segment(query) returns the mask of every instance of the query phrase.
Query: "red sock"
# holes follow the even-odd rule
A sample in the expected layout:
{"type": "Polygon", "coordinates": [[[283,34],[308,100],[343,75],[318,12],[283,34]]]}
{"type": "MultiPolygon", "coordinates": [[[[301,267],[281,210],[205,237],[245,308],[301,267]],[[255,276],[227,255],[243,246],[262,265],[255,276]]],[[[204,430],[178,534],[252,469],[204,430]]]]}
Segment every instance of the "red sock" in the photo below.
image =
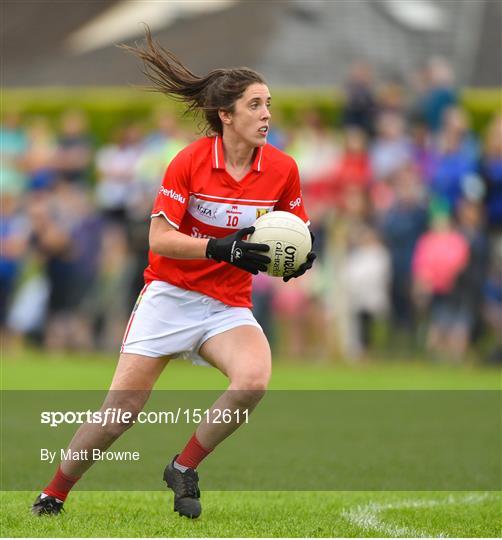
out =
{"type": "Polygon", "coordinates": [[[181,453],[176,459],[176,463],[185,467],[195,469],[199,464],[213,449],[207,449],[202,446],[194,434],[189,441],[181,453]]]}
{"type": "Polygon", "coordinates": [[[44,494],[54,497],[64,502],[69,492],[80,477],[76,478],[72,478],[64,474],[59,466],[57,470],[55,475],[50,483],[43,491],[44,494]]]}

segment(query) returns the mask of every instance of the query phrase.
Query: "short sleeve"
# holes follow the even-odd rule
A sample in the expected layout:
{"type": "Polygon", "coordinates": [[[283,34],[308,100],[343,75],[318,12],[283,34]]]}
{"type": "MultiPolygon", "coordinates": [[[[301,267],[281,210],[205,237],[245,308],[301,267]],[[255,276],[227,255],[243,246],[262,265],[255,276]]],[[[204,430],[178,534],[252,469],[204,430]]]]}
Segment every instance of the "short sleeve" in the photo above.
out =
{"type": "Polygon", "coordinates": [[[284,189],[278,202],[275,207],[275,210],[286,211],[294,214],[301,218],[307,225],[311,225],[304,207],[303,197],[301,190],[299,172],[296,163],[292,161],[291,169],[284,189]]]}
{"type": "Polygon", "coordinates": [[[189,156],[182,152],[177,155],[170,163],[165,173],[163,181],[154,203],[151,215],[152,218],[162,215],[172,226],[178,229],[184,216],[188,205],[190,180],[189,168],[189,156]]]}

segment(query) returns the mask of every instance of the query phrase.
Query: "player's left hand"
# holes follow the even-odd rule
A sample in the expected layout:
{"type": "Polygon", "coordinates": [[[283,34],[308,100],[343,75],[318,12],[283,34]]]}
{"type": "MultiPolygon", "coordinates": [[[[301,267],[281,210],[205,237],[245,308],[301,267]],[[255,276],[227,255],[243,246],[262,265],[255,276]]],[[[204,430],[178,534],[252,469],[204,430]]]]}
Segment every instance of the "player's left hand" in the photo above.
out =
{"type": "MultiPolygon", "coordinates": [[[[306,262],[302,263],[297,270],[293,273],[283,277],[283,281],[287,283],[290,279],[299,277],[303,275],[307,270],[311,269],[316,258],[316,254],[312,251],[307,254],[307,258],[306,262]]],[[[314,245],[314,239],[315,241],[314,235],[310,231],[312,242],[312,248],[314,245]]]]}
{"type": "Polygon", "coordinates": [[[313,251],[307,254],[307,261],[301,264],[297,270],[293,273],[283,277],[283,281],[286,282],[292,278],[296,278],[301,276],[308,270],[312,268],[314,260],[316,259],[316,255],[313,251]]]}

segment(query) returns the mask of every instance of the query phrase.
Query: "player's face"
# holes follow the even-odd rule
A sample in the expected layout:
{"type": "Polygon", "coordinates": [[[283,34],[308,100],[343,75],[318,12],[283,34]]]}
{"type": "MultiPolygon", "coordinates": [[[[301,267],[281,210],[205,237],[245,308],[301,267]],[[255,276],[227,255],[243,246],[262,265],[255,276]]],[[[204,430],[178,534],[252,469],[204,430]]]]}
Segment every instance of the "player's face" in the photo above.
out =
{"type": "Polygon", "coordinates": [[[269,122],[271,117],[270,108],[271,98],[269,90],[265,84],[257,83],[253,83],[247,88],[242,96],[235,103],[234,112],[228,115],[227,120],[223,122],[224,128],[232,130],[237,137],[248,144],[253,147],[261,146],[265,146],[269,127],[269,122]]]}

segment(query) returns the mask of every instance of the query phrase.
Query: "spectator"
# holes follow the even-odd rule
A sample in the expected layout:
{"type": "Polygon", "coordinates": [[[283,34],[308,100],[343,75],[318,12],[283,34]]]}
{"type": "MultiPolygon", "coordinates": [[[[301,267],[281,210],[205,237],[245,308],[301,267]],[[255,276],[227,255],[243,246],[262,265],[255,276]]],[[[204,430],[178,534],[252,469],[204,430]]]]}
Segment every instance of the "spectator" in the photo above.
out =
{"type": "Polygon", "coordinates": [[[61,179],[84,186],[89,184],[90,169],[92,157],[92,141],[87,129],[87,121],[83,113],[79,111],[67,111],[62,115],[60,126],[60,133],[58,139],[54,165],[61,179]]]}
{"type": "Polygon", "coordinates": [[[374,134],[374,121],[377,108],[373,85],[373,74],[370,65],[364,62],[358,62],[350,68],[349,74],[345,90],[345,103],[342,115],[342,122],[345,127],[357,127],[361,129],[370,137],[374,134]]]}
{"type": "MultiPolygon", "coordinates": [[[[131,152],[132,167],[136,170],[129,182],[129,209],[133,214],[137,214],[136,206],[145,206],[143,200],[147,199],[150,206],[152,198],[157,192],[166,169],[166,165],[170,162],[187,143],[187,137],[171,113],[160,111],[155,116],[156,130],[137,144],[137,153],[131,152]]],[[[144,217],[149,217],[150,209],[144,211],[144,217]]]]}
{"type": "Polygon", "coordinates": [[[405,132],[405,123],[402,115],[394,113],[383,113],[378,117],[377,124],[377,136],[371,150],[371,165],[375,180],[380,181],[387,181],[398,170],[408,163],[411,159],[411,148],[405,132]]]}
{"type": "Polygon", "coordinates": [[[391,207],[383,214],[381,222],[381,229],[384,240],[389,250],[391,263],[391,286],[390,290],[392,321],[396,328],[404,330],[411,335],[415,327],[415,321],[412,294],[412,261],[415,248],[418,239],[426,231],[427,223],[427,214],[420,180],[412,168],[408,167],[401,170],[396,177],[395,186],[395,200],[391,207]]]}
{"type": "Polygon", "coordinates": [[[54,134],[46,118],[42,117],[37,117],[29,123],[26,134],[27,138],[27,147],[22,162],[22,166],[28,176],[28,189],[45,189],[52,186],[57,176],[55,168],[56,142],[54,134]]]}
{"type": "Polygon", "coordinates": [[[492,120],[486,134],[483,154],[480,161],[479,171],[483,180],[485,187],[485,203],[487,214],[487,219],[488,225],[491,231],[502,232],[502,116],[498,116],[492,120]]]}
{"type": "Polygon", "coordinates": [[[428,61],[425,72],[425,78],[426,88],[418,106],[419,114],[425,121],[427,125],[433,132],[437,132],[441,126],[444,111],[450,107],[456,105],[458,101],[457,91],[454,86],[454,77],[452,69],[449,63],[444,58],[434,57],[428,61]]]}
{"type": "Polygon", "coordinates": [[[403,86],[396,80],[390,80],[383,82],[378,90],[377,106],[379,114],[384,113],[389,113],[404,114],[405,110],[405,96],[403,86]]]}
{"type": "Polygon", "coordinates": [[[0,336],[3,340],[6,336],[6,326],[8,310],[13,296],[14,290],[21,268],[22,259],[27,247],[27,243],[29,235],[29,225],[25,217],[20,211],[20,201],[18,196],[7,191],[1,194],[0,203],[0,238],[2,249],[0,255],[0,336]]]}
{"type": "Polygon", "coordinates": [[[428,348],[431,352],[439,354],[441,358],[448,357],[460,360],[466,349],[468,341],[467,331],[471,315],[463,309],[459,310],[459,304],[455,289],[458,278],[469,262],[469,246],[463,235],[455,229],[450,217],[444,208],[439,208],[432,218],[432,229],[421,236],[417,244],[412,263],[415,290],[420,303],[429,307],[430,317],[427,341],[428,348]]]}
{"type": "Polygon", "coordinates": [[[373,218],[373,209],[370,198],[367,191],[357,186],[350,186],[345,190],[342,202],[342,208],[343,210],[340,216],[340,221],[345,222],[349,230],[355,226],[371,222],[373,218]]]}
{"type": "Polygon", "coordinates": [[[410,133],[411,137],[410,141],[411,147],[411,160],[419,176],[421,182],[428,181],[431,177],[432,173],[432,169],[435,163],[436,155],[436,151],[431,134],[426,124],[420,121],[415,121],[410,127],[410,133]]]}
{"type": "Polygon", "coordinates": [[[109,351],[114,351],[122,339],[125,325],[131,311],[131,297],[134,291],[132,290],[130,277],[127,271],[127,262],[130,255],[128,251],[128,242],[119,228],[109,227],[102,230],[101,241],[101,248],[104,255],[99,258],[96,278],[92,283],[85,302],[85,307],[95,330],[95,343],[98,348],[109,351]]]}
{"type": "MultiPolygon", "coordinates": [[[[458,311],[464,313],[465,332],[460,339],[466,346],[474,336],[474,332],[479,329],[482,315],[481,311],[483,290],[487,275],[489,255],[489,244],[484,228],[485,224],[482,206],[480,202],[466,199],[461,199],[457,209],[457,220],[459,230],[467,241],[469,248],[469,259],[467,265],[457,279],[453,293],[457,301],[458,311]]],[[[466,350],[459,350],[459,354],[463,354],[466,350]]]]}
{"type": "Polygon", "coordinates": [[[344,135],[344,148],[334,172],[332,186],[333,196],[332,194],[333,203],[340,207],[345,197],[345,192],[352,187],[354,187],[364,190],[368,189],[372,176],[371,168],[367,146],[367,139],[365,133],[359,128],[352,127],[345,130],[344,135]]]}
{"type": "Polygon", "coordinates": [[[27,147],[27,142],[25,133],[20,123],[21,121],[19,114],[12,112],[6,112],[3,116],[3,121],[0,130],[1,149],[0,172],[2,183],[2,193],[20,194],[26,189],[26,176],[22,168],[22,158],[27,147]]]}
{"type": "Polygon", "coordinates": [[[477,159],[479,151],[477,140],[470,128],[470,122],[466,111],[458,107],[452,107],[445,110],[443,117],[442,127],[441,131],[451,133],[457,136],[461,142],[460,145],[464,154],[474,161],[477,159]]]}
{"type": "Polygon", "coordinates": [[[125,223],[127,210],[127,201],[129,197],[131,187],[135,181],[137,164],[142,152],[142,133],[140,127],[136,124],[130,124],[117,132],[117,143],[105,146],[98,151],[96,158],[96,164],[98,177],[96,194],[98,205],[108,223],[113,223],[123,227],[125,223]]]}
{"type": "Polygon", "coordinates": [[[364,225],[354,231],[352,242],[352,248],[348,253],[344,270],[351,324],[352,329],[351,333],[352,339],[351,356],[360,357],[366,355],[372,343],[373,328],[375,320],[387,313],[389,298],[390,264],[388,253],[380,241],[374,228],[364,225]]]}
{"type": "MultiPolygon", "coordinates": [[[[154,114],[155,130],[146,136],[143,143],[142,156],[148,156],[144,161],[152,166],[145,168],[144,172],[150,179],[155,176],[157,185],[165,170],[166,164],[170,162],[183,147],[189,138],[178,122],[175,116],[169,111],[159,110],[154,114]]],[[[140,160],[139,168],[142,169],[141,164],[142,160],[140,160]]],[[[140,178],[144,178],[141,173],[140,178]]]]}
{"type": "Polygon", "coordinates": [[[368,192],[357,186],[349,185],[343,194],[339,212],[331,224],[329,250],[323,264],[326,274],[325,307],[326,315],[330,320],[329,336],[326,342],[330,351],[340,351],[345,357],[354,354],[354,334],[345,275],[340,269],[345,268],[348,254],[352,247],[354,231],[360,230],[373,220],[372,208],[368,192]]]}
{"type": "Polygon", "coordinates": [[[290,154],[294,156],[298,163],[299,170],[302,181],[305,185],[316,182],[319,177],[323,177],[326,173],[332,171],[339,157],[339,152],[337,142],[332,131],[327,128],[318,112],[313,110],[309,110],[304,113],[302,121],[301,128],[296,130],[294,136],[287,149],[290,154]]]}
{"type": "Polygon", "coordinates": [[[438,137],[438,145],[436,158],[431,170],[430,187],[432,194],[447,201],[451,209],[455,209],[457,202],[466,192],[467,184],[476,170],[476,154],[472,137],[468,134],[464,115],[460,114],[458,110],[454,109],[445,118],[444,127],[438,137]]]}

